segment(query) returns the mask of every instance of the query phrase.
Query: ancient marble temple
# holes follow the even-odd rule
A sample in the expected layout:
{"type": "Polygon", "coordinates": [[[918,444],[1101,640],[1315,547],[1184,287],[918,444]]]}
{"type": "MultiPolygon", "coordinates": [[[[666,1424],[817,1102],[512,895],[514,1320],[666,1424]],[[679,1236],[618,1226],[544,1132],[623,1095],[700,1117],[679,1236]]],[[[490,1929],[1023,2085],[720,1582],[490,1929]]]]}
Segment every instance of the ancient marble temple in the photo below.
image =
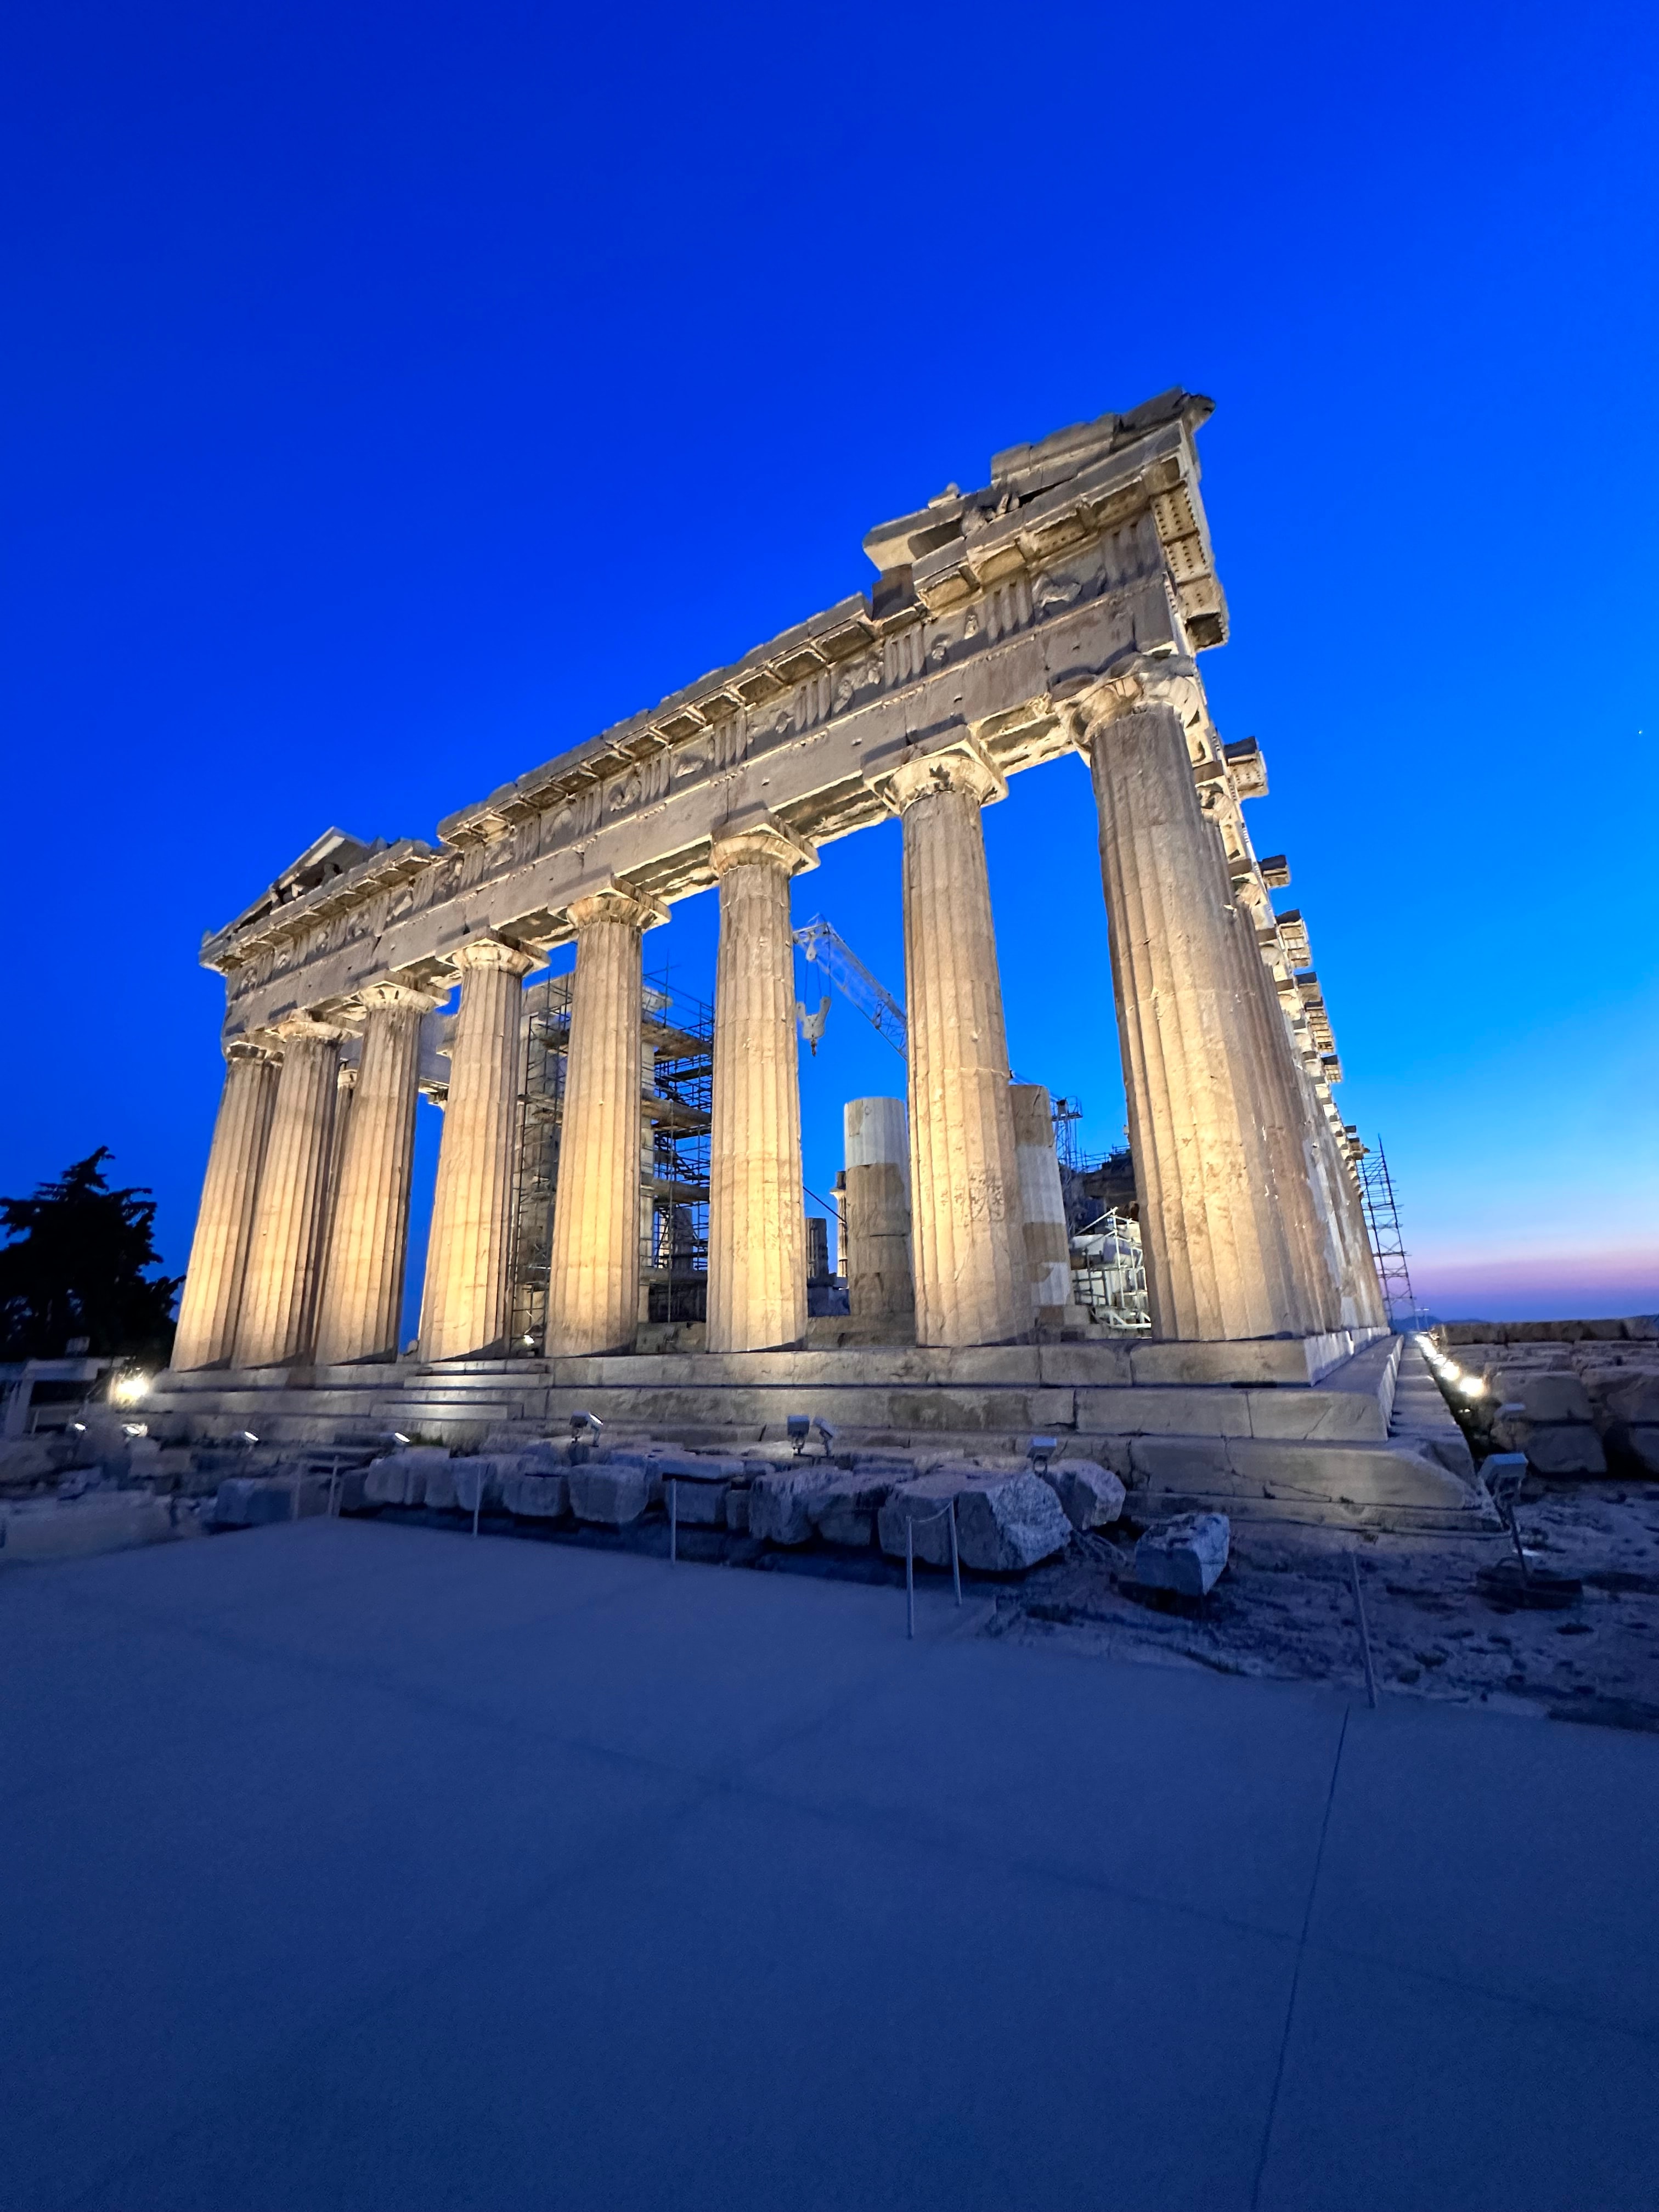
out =
{"type": "Polygon", "coordinates": [[[226,982],[225,1079],[179,1326],[174,1370],[331,1371],[398,1357],[422,1018],[459,988],[416,1359],[424,1364],[506,1356],[524,980],[567,943],[575,955],[544,1350],[549,1360],[631,1352],[639,1320],[641,940],[678,901],[716,885],[720,919],[715,994],[706,1355],[799,1346],[807,1322],[789,884],[825,844],[895,814],[902,822],[914,1340],[923,1348],[1018,1346],[1034,1334],[1034,1279],[1065,1261],[1029,1238],[981,815],[1018,775],[1075,750],[1092,773],[1115,1006],[1155,1337],[1218,1346],[1270,1338],[1362,1341],[1384,1322],[1353,1174],[1354,1140],[1331,1102],[1340,1068],[1299,916],[1276,915],[1268,890],[1289,881],[1283,858],[1257,859],[1243,817],[1267,779],[1256,744],[1223,744],[1207,709],[1199,656],[1224,642],[1228,623],[1200,500],[1195,437],[1211,403],[1181,391],[995,456],[985,489],[946,491],[865,538],[874,582],[723,669],[449,816],[432,842],[362,844],[332,833],[202,951],[226,982]]]}

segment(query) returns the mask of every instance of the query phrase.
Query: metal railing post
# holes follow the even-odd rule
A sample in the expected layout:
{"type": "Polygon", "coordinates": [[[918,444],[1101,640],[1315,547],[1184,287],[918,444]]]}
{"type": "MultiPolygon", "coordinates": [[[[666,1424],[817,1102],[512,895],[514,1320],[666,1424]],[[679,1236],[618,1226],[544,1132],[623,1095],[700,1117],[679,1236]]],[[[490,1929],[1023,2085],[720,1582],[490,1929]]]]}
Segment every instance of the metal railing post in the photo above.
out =
{"type": "Polygon", "coordinates": [[[475,1539],[479,1534],[479,1528],[484,1479],[481,1468],[477,1472],[477,1480],[472,1519],[472,1534],[475,1539]]]}
{"type": "Polygon", "coordinates": [[[907,1637],[914,1641],[915,1631],[914,1577],[914,1522],[907,1517],[906,1527],[906,1582],[907,1601],[907,1637]]]}
{"type": "Polygon", "coordinates": [[[953,1496],[948,1502],[949,1523],[955,1603],[959,1607],[962,1602],[959,1556],[955,1500],[953,1496]]]}
{"type": "Polygon", "coordinates": [[[670,1500],[670,1547],[669,1560],[671,1566],[677,1563],[678,1504],[678,1480],[671,1477],[669,1481],[670,1500]]]}

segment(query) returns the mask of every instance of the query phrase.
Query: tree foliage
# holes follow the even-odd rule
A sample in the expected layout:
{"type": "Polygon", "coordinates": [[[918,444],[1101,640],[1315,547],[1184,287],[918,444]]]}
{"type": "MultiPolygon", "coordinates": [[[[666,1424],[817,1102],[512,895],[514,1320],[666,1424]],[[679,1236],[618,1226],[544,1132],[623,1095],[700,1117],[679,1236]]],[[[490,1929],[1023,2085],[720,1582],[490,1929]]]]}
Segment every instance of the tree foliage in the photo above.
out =
{"type": "Polygon", "coordinates": [[[148,1274],[160,1261],[152,1239],[155,1204],[143,1188],[110,1188],[101,1166],[112,1155],[103,1146],[26,1198],[0,1198],[0,1222],[10,1240],[0,1248],[0,1358],[62,1357],[70,1339],[86,1336],[93,1355],[138,1356],[164,1361],[172,1347],[173,1300],[183,1279],[148,1274]]]}

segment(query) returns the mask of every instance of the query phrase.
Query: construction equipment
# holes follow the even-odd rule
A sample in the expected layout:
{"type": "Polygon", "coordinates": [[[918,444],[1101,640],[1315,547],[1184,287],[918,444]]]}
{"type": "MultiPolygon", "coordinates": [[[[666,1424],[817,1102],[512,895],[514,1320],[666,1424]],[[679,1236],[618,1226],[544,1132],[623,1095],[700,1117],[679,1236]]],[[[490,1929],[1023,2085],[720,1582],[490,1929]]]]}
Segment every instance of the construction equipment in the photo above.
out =
{"type": "MultiPolygon", "coordinates": [[[[793,932],[793,940],[807,963],[818,968],[828,981],[842,993],[902,1058],[908,1056],[908,1025],[903,1007],[857,957],[833,927],[819,915],[793,932]]],[[[801,1031],[814,1055],[823,1032],[830,1001],[827,995],[821,999],[817,1013],[809,1013],[804,1003],[797,1001],[797,1015],[801,1031]]]]}
{"type": "Polygon", "coordinates": [[[1380,1137],[1373,1149],[1363,1149],[1358,1162],[1363,1208],[1370,1245],[1390,1325],[1396,1328],[1414,1328],[1419,1325],[1419,1306],[1410,1277],[1393,1183],[1380,1137]]]}

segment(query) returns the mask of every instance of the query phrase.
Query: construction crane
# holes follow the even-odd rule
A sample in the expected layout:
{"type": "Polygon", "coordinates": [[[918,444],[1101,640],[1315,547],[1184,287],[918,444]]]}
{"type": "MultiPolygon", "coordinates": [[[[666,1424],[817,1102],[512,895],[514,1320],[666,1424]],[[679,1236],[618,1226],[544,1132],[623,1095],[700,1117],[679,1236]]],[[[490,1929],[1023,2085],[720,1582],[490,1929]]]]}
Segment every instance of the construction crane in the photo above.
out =
{"type": "MultiPolygon", "coordinates": [[[[793,932],[793,939],[807,963],[817,967],[830,983],[841,991],[902,1059],[908,1056],[908,1026],[903,1007],[856,957],[832,926],[819,915],[793,932]]],[[[826,1024],[830,1000],[825,994],[814,1013],[798,1000],[796,1010],[800,1030],[814,1055],[826,1024]]]]}

